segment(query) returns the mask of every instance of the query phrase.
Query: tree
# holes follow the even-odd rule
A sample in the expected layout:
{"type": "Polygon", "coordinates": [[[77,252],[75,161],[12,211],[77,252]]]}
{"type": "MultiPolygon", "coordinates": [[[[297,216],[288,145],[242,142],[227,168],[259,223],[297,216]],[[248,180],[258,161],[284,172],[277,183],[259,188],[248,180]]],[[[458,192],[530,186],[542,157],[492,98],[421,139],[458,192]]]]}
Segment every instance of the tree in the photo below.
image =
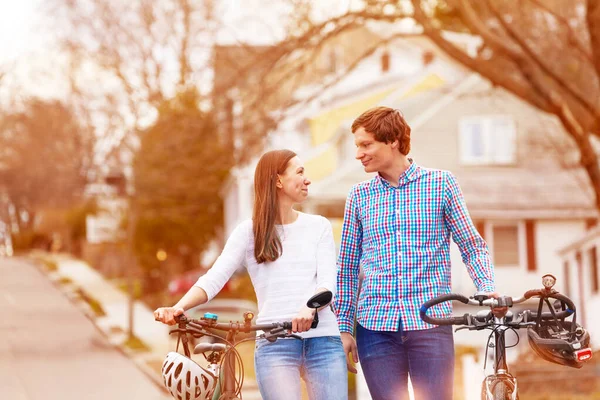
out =
{"type": "MultiPolygon", "coordinates": [[[[580,154],[580,164],[586,172],[596,197],[596,206],[600,211],[600,170],[595,145],[600,135],[600,0],[575,0],[567,2],[559,0],[514,0],[508,1],[486,0],[364,0],[362,5],[324,21],[307,23],[305,18],[300,30],[278,44],[274,62],[284,64],[298,57],[297,52],[312,53],[326,41],[353,27],[375,24],[393,25],[413,20],[418,24],[412,34],[418,29],[453,59],[489,80],[494,86],[501,87],[542,111],[557,117],[569,138],[576,144],[580,154]],[[452,42],[449,31],[462,32],[480,40],[476,49],[466,49],[452,42]]],[[[407,35],[406,31],[389,29],[392,33],[364,48],[365,57],[384,44],[399,37],[407,35]]]]}
{"type": "Polygon", "coordinates": [[[139,141],[139,133],[152,124],[157,115],[159,106],[180,91],[193,88],[206,95],[207,90],[210,52],[216,27],[212,0],[195,1],[185,0],[137,0],[128,2],[109,0],[54,0],[48,4],[48,13],[61,48],[70,56],[70,77],[72,90],[90,112],[90,120],[106,148],[117,147],[135,152],[139,141]],[[90,77],[103,84],[89,85],[90,77]]]}
{"type": "Polygon", "coordinates": [[[81,128],[77,116],[64,104],[58,101],[46,101],[38,99],[29,99],[22,110],[7,114],[0,121],[0,193],[4,198],[6,204],[14,207],[17,222],[21,231],[32,228],[36,215],[45,208],[61,208],[70,207],[78,203],[81,199],[92,163],[93,138],[90,132],[81,128]]]}
{"type": "Polygon", "coordinates": [[[206,248],[220,226],[223,218],[220,190],[231,166],[230,152],[215,135],[215,127],[210,114],[201,111],[198,106],[199,96],[193,89],[182,93],[173,99],[160,105],[157,122],[143,133],[140,149],[134,161],[134,171],[135,193],[132,204],[136,213],[135,248],[142,267],[148,272],[158,268],[157,251],[161,249],[171,256],[189,260],[186,270],[198,265],[190,260],[191,256],[196,257],[206,248]]]}

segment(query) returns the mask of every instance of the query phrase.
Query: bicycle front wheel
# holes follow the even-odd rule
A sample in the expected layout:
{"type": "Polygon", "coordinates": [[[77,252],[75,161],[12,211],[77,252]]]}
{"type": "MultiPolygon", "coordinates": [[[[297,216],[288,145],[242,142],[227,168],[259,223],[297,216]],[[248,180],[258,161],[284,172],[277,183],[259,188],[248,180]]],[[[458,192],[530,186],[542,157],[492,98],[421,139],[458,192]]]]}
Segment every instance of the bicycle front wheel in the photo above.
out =
{"type": "Polygon", "coordinates": [[[518,400],[519,398],[516,392],[516,384],[513,386],[510,381],[507,381],[493,377],[489,377],[482,383],[481,398],[483,400],[518,400]]]}
{"type": "Polygon", "coordinates": [[[493,390],[493,400],[511,400],[511,397],[509,397],[509,390],[505,382],[501,381],[497,381],[493,390]]]}

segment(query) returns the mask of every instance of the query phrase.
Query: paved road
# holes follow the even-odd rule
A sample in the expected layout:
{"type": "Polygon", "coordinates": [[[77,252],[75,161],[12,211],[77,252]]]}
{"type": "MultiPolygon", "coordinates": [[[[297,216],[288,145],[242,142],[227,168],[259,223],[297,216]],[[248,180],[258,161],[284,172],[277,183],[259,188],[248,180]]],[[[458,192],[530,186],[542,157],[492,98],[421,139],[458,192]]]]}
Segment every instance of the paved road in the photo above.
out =
{"type": "Polygon", "coordinates": [[[108,344],[91,322],[34,266],[22,259],[0,257],[0,399],[12,400],[164,400],[169,398],[127,358],[108,344]]]}

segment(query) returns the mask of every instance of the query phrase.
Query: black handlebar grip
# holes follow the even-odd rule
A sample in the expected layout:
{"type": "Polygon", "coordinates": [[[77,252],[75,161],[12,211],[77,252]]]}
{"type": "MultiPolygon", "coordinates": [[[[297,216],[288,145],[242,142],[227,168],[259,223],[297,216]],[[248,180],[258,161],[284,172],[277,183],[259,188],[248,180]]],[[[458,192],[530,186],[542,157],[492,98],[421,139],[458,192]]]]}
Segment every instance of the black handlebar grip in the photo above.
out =
{"type": "Polygon", "coordinates": [[[433,306],[447,301],[451,301],[456,300],[468,305],[469,299],[465,296],[458,294],[450,293],[448,294],[439,296],[430,300],[426,302],[421,306],[421,310],[425,309],[425,312],[429,308],[433,306]]]}
{"type": "Polygon", "coordinates": [[[420,316],[422,320],[430,324],[437,325],[461,325],[466,323],[466,319],[465,316],[459,317],[437,318],[431,317],[426,314],[427,310],[433,306],[447,301],[452,301],[456,300],[461,302],[465,304],[469,304],[469,299],[463,295],[451,293],[445,295],[439,296],[426,302],[421,306],[420,311],[420,316]]]}
{"type": "Polygon", "coordinates": [[[571,313],[575,312],[576,308],[574,304],[571,299],[566,296],[559,293],[555,293],[548,297],[550,297],[554,298],[558,300],[562,301],[567,304],[568,308],[567,311],[569,311],[568,315],[573,314],[571,313]]]}
{"type": "Polygon", "coordinates": [[[292,328],[292,323],[290,322],[283,322],[282,325],[283,329],[286,329],[291,330],[292,328]]]}

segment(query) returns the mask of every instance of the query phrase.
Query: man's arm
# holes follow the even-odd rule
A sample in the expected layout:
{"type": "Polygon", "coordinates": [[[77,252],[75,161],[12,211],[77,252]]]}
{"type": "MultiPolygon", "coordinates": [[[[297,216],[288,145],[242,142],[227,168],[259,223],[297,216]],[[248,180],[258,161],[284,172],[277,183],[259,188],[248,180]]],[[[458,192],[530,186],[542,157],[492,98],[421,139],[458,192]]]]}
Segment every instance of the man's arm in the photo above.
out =
{"type": "Polygon", "coordinates": [[[356,301],[359,279],[359,270],[362,248],[362,226],[359,217],[357,197],[357,192],[354,186],[350,192],[346,201],[340,248],[337,265],[337,295],[334,304],[334,309],[337,316],[340,331],[352,334],[354,329],[354,323],[356,312],[356,301]]]}
{"type": "Polygon", "coordinates": [[[466,266],[469,274],[478,290],[491,293],[495,290],[493,266],[487,245],[473,224],[467,209],[465,201],[461,190],[455,178],[451,173],[447,173],[446,178],[446,185],[444,195],[444,215],[445,221],[452,235],[453,240],[458,246],[460,250],[463,262],[466,266]]]}

